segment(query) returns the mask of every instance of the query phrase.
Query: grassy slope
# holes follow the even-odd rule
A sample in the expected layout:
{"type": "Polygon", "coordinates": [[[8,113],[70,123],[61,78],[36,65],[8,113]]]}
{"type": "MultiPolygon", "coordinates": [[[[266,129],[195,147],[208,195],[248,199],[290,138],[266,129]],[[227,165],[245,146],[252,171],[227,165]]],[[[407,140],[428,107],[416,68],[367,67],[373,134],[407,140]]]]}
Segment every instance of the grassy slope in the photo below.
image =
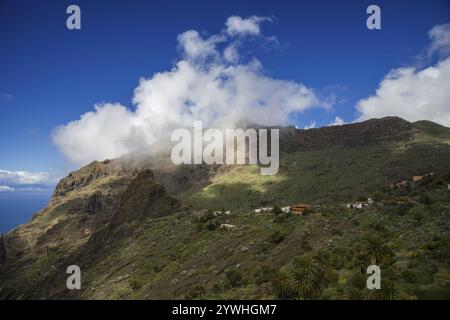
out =
{"type": "Polygon", "coordinates": [[[354,148],[348,147],[340,147],[315,150],[298,151],[289,154],[285,153],[280,156],[280,172],[274,176],[260,176],[257,166],[239,166],[224,175],[216,176],[210,185],[195,193],[187,191],[180,197],[196,208],[226,208],[253,207],[262,205],[266,201],[286,205],[301,202],[308,202],[327,203],[335,201],[343,201],[375,191],[382,185],[417,175],[438,171],[444,171],[450,169],[450,129],[444,127],[437,129],[424,128],[421,122],[413,140],[407,143],[403,142],[391,142],[383,144],[354,148]]]}
{"type": "MultiPolygon", "coordinates": [[[[327,252],[330,256],[331,271],[336,278],[317,292],[314,298],[351,298],[353,293],[349,291],[351,279],[358,274],[354,258],[364,250],[364,244],[370,237],[379,236],[386,240],[386,244],[394,254],[384,262],[384,268],[395,270],[396,298],[450,298],[450,263],[449,250],[450,230],[449,225],[450,201],[444,185],[434,187],[424,186],[422,190],[415,193],[385,193],[385,207],[375,207],[362,211],[325,204],[306,216],[287,216],[283,219],[272,214],[256,214],[248,210],[236,211],[229,215],[206,218],[201,222],[191,214],[179,214],[148,221],[141,225],[122,226],[117,232],[120,241],[111,243],[111,248],[101,252],[83,267],[84,287],[77,297],[102,299],[125,298],[163,299],[180,298],[277,298],[269,277],[261,282],[255,271],[265,265],[273,268],[273,274],[281,270],[289,270],[295,257],[304,255],[315,257],[322,252],[327,252]],[[433,201],[427,205],[419,203],[412,205],[404,212],[399,212],[400,205],[391,201],[405,196],[420,199],[425,189],[433,201]],[[236,225],[235,231],[216,228],[222,222],[236,225]],[[237,283],[230,281],[230,271],[243,278],[237,283]],[[274,232],[283,235],[278,239],[274,237],[274,232]]],[[[65,292],[53,289],[56,297],[65,292]]]]}

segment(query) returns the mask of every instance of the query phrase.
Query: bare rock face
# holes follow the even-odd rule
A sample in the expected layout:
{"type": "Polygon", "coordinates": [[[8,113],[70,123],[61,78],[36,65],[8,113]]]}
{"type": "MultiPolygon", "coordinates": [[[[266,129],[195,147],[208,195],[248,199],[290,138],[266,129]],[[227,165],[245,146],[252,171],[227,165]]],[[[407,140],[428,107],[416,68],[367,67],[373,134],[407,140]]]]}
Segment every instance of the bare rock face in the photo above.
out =
{"type": "Polygon", "coordinates": [[[81,189],[87,186],[97,180],[105,177],[119,174],[120,169],[115,161],[111,160],[106,160],[101,162],[95,161],[77,171],[71,173],[66,177],[61,180],[57,185],[53,194],[53,198],[57,198],[65,195],[72,191],[81,189]]]}
{"type": "Polygon", "coordinates": [[[148,169],[140,172],[130,183],[128,187],[123,194],[120,201],[119,208],[113,219],[115,223],[125,223],[148,217],[161,217],[173,213],[181,208],[180,202],[176,199],[168,195],[164,187],[156,181],[155,177],[152,171],[148,169]]]}

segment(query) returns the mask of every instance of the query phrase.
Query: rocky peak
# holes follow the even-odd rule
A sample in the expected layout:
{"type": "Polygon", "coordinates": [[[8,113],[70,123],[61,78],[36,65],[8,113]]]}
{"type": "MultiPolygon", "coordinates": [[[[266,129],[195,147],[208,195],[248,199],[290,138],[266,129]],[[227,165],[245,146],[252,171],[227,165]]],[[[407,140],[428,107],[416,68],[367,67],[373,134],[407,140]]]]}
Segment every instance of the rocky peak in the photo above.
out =
{"type": "Polygon", "coordinates": [[[101,162],[95,161],[87,165],[76,171],[72,172],[66,177],[59,181],[57,185],[53,194],[53,198],[64,196],[71,191],[80,189],[87,186],[96,180],[107,176],[114,175],[118,175],[121,171],[121,169],[115,160],[106,160],[101,162]]]}
{"type": "Polygon", "coordinates": [[[159,217],[167,215],[179,210],[181,206],[178,200],[168,195],[165,188],[160,184],[156,180],[152,170],[148,169],[141,171],[130,183],[121,197],[119,208],[114,216],[114,222],[117,223],[131,222],[141,218],[150,217],[159,217]]]}

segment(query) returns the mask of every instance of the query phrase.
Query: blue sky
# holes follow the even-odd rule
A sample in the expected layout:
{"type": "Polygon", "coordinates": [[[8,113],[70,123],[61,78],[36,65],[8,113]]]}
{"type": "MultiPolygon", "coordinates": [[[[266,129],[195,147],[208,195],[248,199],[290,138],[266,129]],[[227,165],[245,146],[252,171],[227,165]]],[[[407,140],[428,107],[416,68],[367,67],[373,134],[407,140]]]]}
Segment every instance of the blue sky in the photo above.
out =
{"type": "MultiPolygon", "coordinates": [[[[338,116],[348,123],[359,117],[355,107],[358,101],[374,94],[380,82],[391,69],[418,64],[418,58],[431,45],[427,32],[437,25],[450,22],[450,1],[210,1],[136,1],[132,3],[123,1],[42,1],[2,0],[0,6],[0,170],[42,172],[60,175],[77,166],[66,159],[54,144],[51,135],[55,127],[78,119],[83,114],[94,109],[95,104],[105,102],[118,103],[133,110],[132,97],[141,77],[150,77],[155,73],[170,70],[181,56],[177,36],[190,29],[198,30],[204,37],[220,32],[227,18],[234,15],[245,18],[253,15],[270,18],[270,22],[260,25],[265,36],[276,36],[277,45],[255,54],[264,67],[264,73],[273,78],[295,81],[326,95],[331,94],[337,98],[330,108],[312,108],[291,117],[297,126],[304,127],[314,121],[318,127],[330,123],[338,116]],[[66,7],[76,3],[82,11],[82,30],[70,31],[66,28],[66,7]],[[366,26],[366,7],[371,4],[380,5],[382,13],[382,30],[368,30],[366,26]]],[[[439,58],[432,57],[425,63],[432,65],[439,58]]]]}

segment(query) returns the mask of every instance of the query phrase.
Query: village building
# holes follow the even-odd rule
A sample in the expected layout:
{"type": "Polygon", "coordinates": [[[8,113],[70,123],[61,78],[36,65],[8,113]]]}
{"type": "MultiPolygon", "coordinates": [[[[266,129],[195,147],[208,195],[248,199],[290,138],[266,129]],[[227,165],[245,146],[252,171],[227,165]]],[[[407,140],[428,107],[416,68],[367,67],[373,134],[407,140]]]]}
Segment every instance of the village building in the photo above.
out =
{"type": "Polygon", "coordinates": [[[255,209],[255,213],[270,212],[273,210],[273,207],[263,207],[255,209]]]}
{"type": "Polygon", "coordinates": [[[395,187],[400,188],[404,188],[410,185],[410,182],[405,180],[403,180],[397,183],[395,183],[395,187]]]}
{"type": "Polygon", "coordinates": [[[371,205],[375,202],[374,201],[372,198],[368,198],[367,201],[368,202],[363,202],[347,203],[346,206],[347,208],[351,208],[362,209],[371,205]]]}
{"type": "Polygon", "coordinates": [[[220,228],[228,230],[231,230],[236,229],[236,226],[231,224],[222,224],[221,223],[220,228]]]}
{"type": "Polygon", "coordinates": [[[295,204],[297,205],[292,205],[290,209],[291,212],[297,215],[301,215],[302,214],[311,207],[307,204],[295,204]]]}
{"type": "Polygon", "coordinates": [[[286,213],[290,213],[291,211],[291,206],[285,206],[281,208],[282,212],[286,213]]]}

